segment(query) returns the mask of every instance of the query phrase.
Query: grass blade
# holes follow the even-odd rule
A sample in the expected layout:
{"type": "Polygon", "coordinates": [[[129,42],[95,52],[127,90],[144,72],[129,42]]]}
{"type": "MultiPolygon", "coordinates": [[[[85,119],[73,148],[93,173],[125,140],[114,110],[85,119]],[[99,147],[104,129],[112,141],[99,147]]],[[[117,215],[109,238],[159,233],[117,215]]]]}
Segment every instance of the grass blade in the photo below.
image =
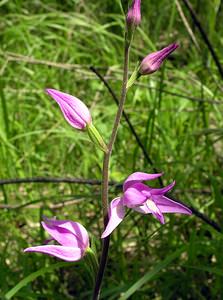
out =
{"type": "Polygon", "coordinates": [[[64,267],[71,266],[75,263],[60,262],[55,264],[42,268],[39,270],[35,272],[34,272],[23,279],[16,285],[10,290],[5,294],[5,299],[8,300],[12,299],[12,298],[17,292],[28,284],[33,281],[38,277],[43,275],[46,273],[51,272],[59,268],[64,267]]]}
{"type": "Polygon", "coordinates": [[[124,293],[123,293],[119,299],[120,300],[124,300],[129,299],[129,297],[135,293],[138,290],[146,283],[150,280],[158,273],[163,269],[169,265],[173,260],[180,256],[181,253],[185,251],[186,247],[184,245],[183,247],[179,249],[172,254],[168,256],[162,261],[155,265],[154,269],[148,272],[140,279],[136,282],[124,293]]]}

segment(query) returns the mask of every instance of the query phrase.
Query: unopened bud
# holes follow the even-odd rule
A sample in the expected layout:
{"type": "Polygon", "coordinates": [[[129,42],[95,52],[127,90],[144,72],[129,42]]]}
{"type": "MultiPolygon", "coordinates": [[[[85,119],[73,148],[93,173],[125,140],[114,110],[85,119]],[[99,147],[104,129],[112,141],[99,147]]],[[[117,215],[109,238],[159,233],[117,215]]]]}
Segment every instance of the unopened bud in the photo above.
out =
{"type": "Polygon", "coordinates": [[[126,21],[127,19],[127,24],[130,26],[135,26],[135,27],[139,25],[141,21],[141,10],[140,8],[141,4],[141,0],[133,0],[132,4],[128,11],[126,21]]]}
{"type": "Polygon", "coordinates": [[[147,75],[153,73],[158,70],[165,59],[175,50],[180,46],[176,43],[173,43],[166,47],[161,50],[151,53],[144,58],[141,63],[139,69],[139,74],[142,75],[147,75]]]}

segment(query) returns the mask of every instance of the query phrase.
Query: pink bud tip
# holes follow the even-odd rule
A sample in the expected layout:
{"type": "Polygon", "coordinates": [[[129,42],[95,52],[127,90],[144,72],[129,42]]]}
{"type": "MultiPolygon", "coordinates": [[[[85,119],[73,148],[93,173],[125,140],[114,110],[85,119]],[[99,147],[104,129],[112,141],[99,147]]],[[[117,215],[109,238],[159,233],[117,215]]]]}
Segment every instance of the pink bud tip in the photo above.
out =
{"type": "Polygon", "coordinates": [[[142,61],[140,65],[139,72],[142,75],[147,75],[153,73],[158,70],[163,62],[172,52],[176,50],[179,46],[177,43],[173,43],[168,46],[158,51],[151,53],[145,57],[142,61]]]}
{"type": "Polygon", "coordinates": [[[138,26],[140,24],[141,20],[141,12],[140,8],[141,4],[141,0],[133,0],[132,4],[128,11],[127,16],[127,24],[130,25],[138,26]]]}
{"type": "Polygon", "coordinates": [[[58,104],[67,122],[73,127],[77,129],[82,130],[88,125],[91,123],[91,116],[89,111],[87,107],[82,101],[77,98],[73,96],[59,91],[54,89],[46,89],[47,94],[49,94],[58,104]]]}

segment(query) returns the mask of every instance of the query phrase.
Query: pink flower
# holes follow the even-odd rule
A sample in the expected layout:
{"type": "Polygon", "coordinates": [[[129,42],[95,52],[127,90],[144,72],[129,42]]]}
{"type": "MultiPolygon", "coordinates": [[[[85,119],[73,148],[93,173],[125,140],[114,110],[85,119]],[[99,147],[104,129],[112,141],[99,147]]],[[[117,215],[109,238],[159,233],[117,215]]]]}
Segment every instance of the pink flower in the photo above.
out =
{"type": "Polygon", "coordinates": [[[152,73],[158,70],[165,59],[175,50],[180,46],[176,43],[173,43],[159,51],[154,52],[146,56],[142,61],[139,68],[139,74],[142,75],[147,75],[152,73]]]}
{"type": "Polygon", "coordinates": [[[37,252],[49,255],[54,256],[63,260],[72,262],[73,261],[77,261],[81,259],[84,255],[89,246],[89,237],[87,232],[85,228],[80,224],[78,222],[49,219],[46,219],[42,224],[43,228],[49,233],[53,240],[57,241],[60,245],[44,245],[26,248],[23,252],[37,252]]]}
{"type": "Polygon", "coordinates": [[[102,235],[102,238],[104,238],[111,234],[111,233],[121,222],[125,216],[126,207],[134,210],[140,213],[145,214],[152,214],[161,224],[165,224],[163,213],[169,213],[192,214],[191,210],[179,203],[172,200],[165,196],[165,194],[172,189],[175,184],[175,182],[163,188],[154,188],[144,185],[142,181],[155,179],[161,176],[163,174],[150,174],[139,172],[131,174],[124,183],[123,189],[124,193],[122,197],[115,198],[111,201],[109,211],[109,221],[105,230],[102,235]]]}
{"type": "Polygon", "coordinates": [[[141,20],[141,9],[140,11],[141,0],[133,0],[132,4],[128,11],[127,16],[127,24],[129,25],[138,26],[140,24],[141,20]]]}
{"type": "Polygon", "coordinates": [[[91,124],[92,120],[91,119],[91,115],[87,107],[82,101],[75,97],[71,95],[58,91],[54,89],[46,89],[46,92],[57,102],[60,107],[63,114],[68,123],[75,128],[81,130],[85,129],[86,126],[91,124]]]}

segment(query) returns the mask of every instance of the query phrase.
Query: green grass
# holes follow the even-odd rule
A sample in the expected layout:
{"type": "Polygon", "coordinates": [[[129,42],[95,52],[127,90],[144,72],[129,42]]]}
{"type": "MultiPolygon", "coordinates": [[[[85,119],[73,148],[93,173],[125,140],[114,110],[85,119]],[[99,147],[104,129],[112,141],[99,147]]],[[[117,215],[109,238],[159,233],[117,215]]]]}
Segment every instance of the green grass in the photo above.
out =
{"type": "MultiPolygon", "coordinates": [[[[109,138],[116,109],[115,103],[103,85],[89,69],[91,65],[98,68],[107,78],[116,93],[120,95],[124,20],[119,0],[74,1],[0,1],[0,158],[0,178],[48,176],[101,179],[102,154],[90,144],[86,136],[73,130],[64,120],[58,107],[44,92],[45,87],[52,87],[72,94],[80,98],[90,107],[96,127],[100,130],[105,140],[109,138]]],[[[173,1],[142,1],[143,22],[135,35],[131,56],[131,71],[136,62],[148,53],[176,40],[182,45],[160,71],[149,77],[145,77],[129,91],[125,109],[144,144],[157,169],[164,172],[164,184],[176,179],[174,196],[187,204],[191,204],[221,225],[223,208],[222,187],[222,137],[223,131],[222,80],[207,48],[191,21],[190,17],[183,4],[179,1],[199,46],[200,50],[195,47],[173,1]]],[[[113,234],[108,265],[103,286],[102,299],[223,299],[222,277],[223,273],[223,236],[194,216],[190,217],[174,215],[166,216],[167,225],[162,226],[152,217],[131,213],[113,234]]],[[[100,187],[71,184],[20,184],[1,187],[0,205],[20,205],[20,209],[0,209],[0,299],[24,278],[37,271],[58,261],[52,258],[36,254],[23,254],[22,250],[28,246],[40,244],[46,237],[39,225],[42,215],[53,216],[80,221],[95,236],[100,236],[102,223],[100,196],[100,187]],[[77,200],[75,204],[56,208],[55,204],[68,200],[77,200]],[[32,202],[30,206],[22,205],[32,202]]],[[[12,299],[56,299],[89,299],[92,287],[91,281],[85,269],[79,265],[72,268],[61,268],[38,277],[18,291],[12,299]]],[[[135,170],[152,172],[152,168],[147,162],[124,120],[119,131],[111,163],[110,179],[120,182],[135,170]]],[[[222,46],[222,10],[219,1],[192,1],[192,3],[223,65],[222,46]]],[[[111,188],[109,197],[113,199],[121,191],[111,188]]],[[[99,240],[97,246],[100,251],[99,240]]]]}

